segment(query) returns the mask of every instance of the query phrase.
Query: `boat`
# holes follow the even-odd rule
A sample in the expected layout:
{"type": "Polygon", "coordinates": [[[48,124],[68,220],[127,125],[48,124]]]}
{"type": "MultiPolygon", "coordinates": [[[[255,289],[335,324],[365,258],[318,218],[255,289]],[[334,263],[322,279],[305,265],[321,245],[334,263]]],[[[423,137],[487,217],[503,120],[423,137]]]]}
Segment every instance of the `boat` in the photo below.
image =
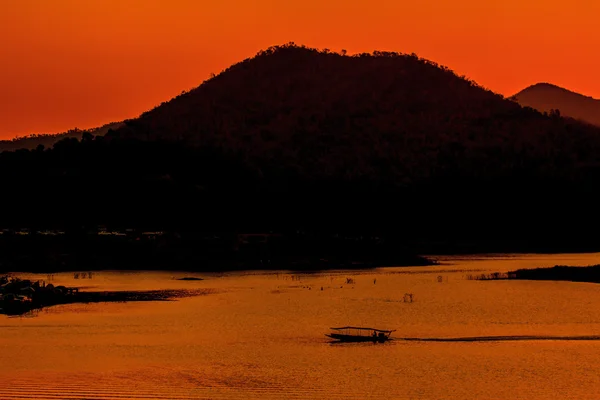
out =
{"type": "Polygon", "coordinates": [[[341,342],[369,342],[380,343],[393,339],[389,337],[394,330],[384,330],[372,328],[362,327],[344,326],[346,327],[330,328],[333,332],[325,335],[326,336],[341,342]]]}

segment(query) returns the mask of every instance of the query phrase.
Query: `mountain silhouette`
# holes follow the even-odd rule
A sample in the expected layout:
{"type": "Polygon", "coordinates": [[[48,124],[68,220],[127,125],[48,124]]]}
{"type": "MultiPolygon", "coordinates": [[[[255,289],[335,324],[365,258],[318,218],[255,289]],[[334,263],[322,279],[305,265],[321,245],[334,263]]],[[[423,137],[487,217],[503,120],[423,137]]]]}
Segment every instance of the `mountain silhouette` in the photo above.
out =
{"type": "Polygon", "coordinates": [[[492,176],[504,173],[506,151],[511,153],[510,160],[517,153],[530,152],[529,157],[538,159],[546,157],[549,144],[539,147],[550,136],[565,130],[566,125],[584,135],[592,131],[571,121],[552,118],[522,107],[433,62],[411,55],[381,52],[348,56],[289,44],[262,51],[255,57],[234,65],[196,88],[145,113],[109,135],[148,140],[178,140],[193,146],[217,148],[236,154],[260,174],[270,167],[303,177],[365,178],[402,184],[431,177],[441,171],[457,169],[470,175],[492,176]]]}
{"type": "Polygon", "coordinates": [[[103,225],[155,229],[213,232],[314,230],[320,232],[348,231],[402,236],[404,240],[449,243],[456,240],[522,241],[556,249],[562,243],[581,245],[592,239],[579,229],[582,220],[591,226],[600,225],[600,215],[594,196],[600,177],[600,129],[553,113],[549,116],[498,95],[440,65],[417,56],[385,52],[349,56],[290,44],[267,49],[207,80],[198,87],[156,107],[102,137],[62,140],[44,151],[0,152],[0,176],[6,193],[16,194],[1,197],[3,207],[12,211],[3,220],[15,227],[64,225],[77,227],[103,225]]]}
{"type": "Polygon", "coordinates": [[[52,147],[57,142],[66,138],[81,138],[84,133],[88,133],[94,136],[102,136],[107,133],[110,129],[116,129],[122,126],[124,122],[112,122],[99,127],[90,129],[82,130],[75,128],[66,132],[51,134],[34,134],[16,138],[9,140],[0,140],[0,152],[5,151],[12,151],[22,149],[34,149],[41,145],[47,148],[52,147]]]}
{"type": "Polygon", "coordinates": [[[560,114],[598,126],[600,126],[600,100],[577,93],[549,83],[539,83],[524,89],[512,97],[521,105],[531,107],[542,112],[550,112],[553,110],[559,110],[560,114]]]}
{"type": "MultiPolygon", "coordinates": [[[[200,86],[130,121],[116,132],[121,136],[148,139],[180,140],[194,146],[214,146],[238,153],[261,169],[267,164],[294,168],[301,175],[337,176],[346,175],[381,177],[392,174],[412,180],[418,174],[428,174],[426,165],[438,155],[438,146],[468,147],[472,143],[479,145],[482,140],[489,145],[500,137],[492,138],[493,131],[504,131],[496,121],[519,125],[514,116],[525,113],[519,106],[456,75],[448,69],[413,55],[380,52],[349,56],[291,45],[272,48],[229,68],[200,86]]],[[[531,114],[529,118],[544,123],[540,115],[531,114]]]]}

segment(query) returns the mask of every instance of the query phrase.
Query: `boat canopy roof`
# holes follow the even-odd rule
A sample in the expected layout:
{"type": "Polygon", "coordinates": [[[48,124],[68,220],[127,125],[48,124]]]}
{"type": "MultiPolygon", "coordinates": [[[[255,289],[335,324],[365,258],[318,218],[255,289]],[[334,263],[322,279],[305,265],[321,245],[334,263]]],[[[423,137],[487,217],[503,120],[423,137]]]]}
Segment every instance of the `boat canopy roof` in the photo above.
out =
{"type": "Polygon", "coordinates": [[[332,330],[341,330],[352,329],[361,330],[372,331],[388,333],[394,332],[396,330],[384,330],[372,328],[364,327],[344,326],[346,327],[329,328],[332,330]]]}

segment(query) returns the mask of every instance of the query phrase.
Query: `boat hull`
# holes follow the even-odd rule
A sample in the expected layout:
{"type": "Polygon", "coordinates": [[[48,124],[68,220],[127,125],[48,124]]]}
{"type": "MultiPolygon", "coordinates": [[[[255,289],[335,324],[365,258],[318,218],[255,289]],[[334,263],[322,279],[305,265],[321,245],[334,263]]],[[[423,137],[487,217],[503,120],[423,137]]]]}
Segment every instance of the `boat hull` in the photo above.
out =
{"type": "Polygon", "coordinates": [[[381,343],[391,339],[387,337],[360,336],[356,335],[348,335],[342,334],[332,333],[330,334],[326,334],[326,336],[341,342],[368,342],[381,343]]]}

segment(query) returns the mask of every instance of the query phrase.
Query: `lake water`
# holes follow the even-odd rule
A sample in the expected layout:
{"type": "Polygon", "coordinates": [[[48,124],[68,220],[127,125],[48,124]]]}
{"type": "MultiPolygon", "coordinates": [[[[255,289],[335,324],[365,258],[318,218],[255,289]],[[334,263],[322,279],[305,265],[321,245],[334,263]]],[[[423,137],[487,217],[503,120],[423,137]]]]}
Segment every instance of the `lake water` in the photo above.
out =
{"type": "Polygon", "coordinates": [[[216,274],[199,274],[164,272],[96,272],[92,279],[74,279],[72,274],[55,274],[53,283],[102,290],[189,288],[213,288],[212,294],[168,302],[83,304],[51,307],[29,317],[0,317],[0,399],[244,399],[248,398],[277,399],[600,399],[600,340],[541,340],[556,336],[600,335],[600,284],[532,281],[467,281],[467,274],[549,266],[600,264],[600,254],[527,255],[488,257],[438,257],[443,264],[431,267],[387,268],[364,271],[337,271],[314,274],[296,274],[288,272],[255,272],[216,274]],[[396,330],[392,337],[444,338],[474,337],[474,341],[442,342],[396,340],[382,344],[328,344],[329,327],[354,325],[396,330]],[[178,281],[172,277],[201,276],[204,281],[178,281]],[[506,340],[477,341],[484,336],[504,336],[506,340]],[[531,340],[509,340],[522,335],[537,336],[531,340]],[[404,293],[413,293],[413,303],[404,301],[404,293]],[[346,284],[346,278],[354,278],[355,284],[346,284]]]}

